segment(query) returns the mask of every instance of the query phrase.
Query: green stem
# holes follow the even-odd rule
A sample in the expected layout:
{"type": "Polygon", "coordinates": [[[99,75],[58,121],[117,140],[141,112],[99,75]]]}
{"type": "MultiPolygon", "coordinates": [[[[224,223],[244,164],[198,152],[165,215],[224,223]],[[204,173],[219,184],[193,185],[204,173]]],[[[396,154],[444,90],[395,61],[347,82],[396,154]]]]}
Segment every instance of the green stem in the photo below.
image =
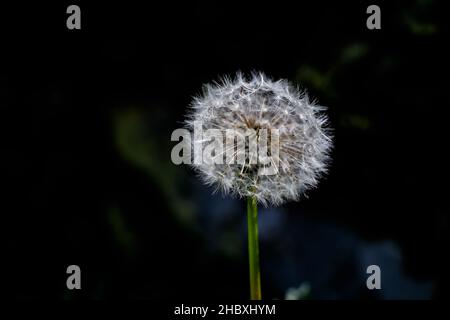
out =
{"type": "Polygon", "coordinates": [[[250,296],[251,300],[261,300],[261,288],[260,277],[259,254],[258,233],[258,229],[257,202],[255,197],[247,197],[247,208],[248,230],[248,247],[249,259],[250,281],[250,296]]]}

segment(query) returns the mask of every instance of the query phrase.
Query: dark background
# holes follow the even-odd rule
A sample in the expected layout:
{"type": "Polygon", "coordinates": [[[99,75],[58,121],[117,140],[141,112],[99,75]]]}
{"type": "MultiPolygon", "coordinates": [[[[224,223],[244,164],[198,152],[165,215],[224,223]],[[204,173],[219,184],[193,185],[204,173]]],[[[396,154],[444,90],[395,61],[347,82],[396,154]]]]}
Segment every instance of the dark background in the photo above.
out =
{"type": "Polygon", "coordinates": [[[126,2],[95,4],[79,1],[72,3],[2,5],[0,11],[1,59],[0,76],[1,192],[2,260],[2,290],[14,298],[93,299],[113,298],[190,299],[248,298],[248,275],[244,202],[211,194],[212,189],[201,185],[189,167],[173,165],[170,158],[172,130],[181,127],[191,97],[201,92],[201,85],[237,71],[263,71],[274,79],[286,78],[304,88],[327,109],[336,140],[329,174],[307,198],[276,208],[260,209],[263,298],[283,300],[289,288],[303,287],[302,299],[414,299],[447,298],[449,281],[447,264],[449,226],[447,185],[448,75],[447,22],[442,2],[427,0],[401,2],[343,2],[299,1],[292,5],[276,1],[266,3],[197,1],[181,4],[161,2],[126,2]],[[366,287],[366,268],[373,263],[382,267],[382,290],[369,291],[366,287]],[[82,269],[82,291],[66,290],[66,268],[75,263],[82,269]],[[82,30],[66,29],[66,7],[71,4],[80,5],[82,30]],[[367,5],[380,5],[382,30],[366,29],[367,5]]]}

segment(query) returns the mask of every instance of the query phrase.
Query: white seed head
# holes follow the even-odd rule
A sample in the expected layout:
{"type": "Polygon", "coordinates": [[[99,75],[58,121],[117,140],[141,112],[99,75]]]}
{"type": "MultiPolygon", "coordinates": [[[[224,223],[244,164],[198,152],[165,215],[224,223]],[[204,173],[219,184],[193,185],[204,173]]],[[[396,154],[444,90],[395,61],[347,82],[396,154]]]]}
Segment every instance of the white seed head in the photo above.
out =
{"type": "MultiPolygon", "coordinates": [[[[332,140],[327,125],[327,118],[322,112],[327,108],[315,104],[309,100],[308,95],[284,80],[274,81],[260,73],[253,73],[249,78],[238,73],[235,78],[224,77],[219,83],[205,85],[202,94],[193,100],[186,124],[191,131],[196,123],[200,123],[203,131],[210,129],[217,129],[221,131],[234,130],[240,132],[247,130],[254,132],[259,142],[259,132],[268,131],[268,148],[264,149],[259,146],[256,151],[246,146],[244,151],[240,151],[235,140],[232,146],[233,158],[244,157],[244,162],[228,161],[217,163],[204,161],[192,165],[205,183],[214,186],[219,190],[241,197],[255,196],[259,203],[278,205],[290,200],[297,200],[308,189],[316,186],[320,177],[326,172],[332,140]],[[274,174],[261,174],[261,170],[277,163],[274,174]],[[255,164],[254,158],[267,160],[255,164]],[[277,131],[277,139],[269,136],[277,131]]],[[[204,137],[191,140],[192,145],[205,143],[204,137]]]]}

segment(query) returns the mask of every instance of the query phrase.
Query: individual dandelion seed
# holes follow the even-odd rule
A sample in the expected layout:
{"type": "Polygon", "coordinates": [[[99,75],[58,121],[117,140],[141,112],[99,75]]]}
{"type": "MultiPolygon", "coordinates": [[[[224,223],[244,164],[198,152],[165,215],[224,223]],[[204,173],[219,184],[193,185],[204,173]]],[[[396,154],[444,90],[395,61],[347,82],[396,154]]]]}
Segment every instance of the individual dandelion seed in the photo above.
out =
{"type": "MultiPolygon", "coordinates": [[[[212,185],[224,192],[247,198],[251,294],[251,299],[260,299],[257,211],[257,202],[267,205],[279,205],[290,200],[298,200],[305,191],[316,186],[320,177],[326,172],[332,141],[327,124],[328,120],[323,112],[325,108],[312,102],[306,94],[285,80],[273,81],[262,73],[253,73],[248,78],[239,73],[233,78],[226,77],[217,83],[205,85],[202,94],[194,99],[186,124],[190,129],[216,133],[216,143],[220,148],[214,149],[210,156],[194,162],[193,166],[205,183],[212,185]]],[[[203,151],[203,147],[209,140],[204,135],[195,135],[191,142],[195,149],[203,151]]]]}

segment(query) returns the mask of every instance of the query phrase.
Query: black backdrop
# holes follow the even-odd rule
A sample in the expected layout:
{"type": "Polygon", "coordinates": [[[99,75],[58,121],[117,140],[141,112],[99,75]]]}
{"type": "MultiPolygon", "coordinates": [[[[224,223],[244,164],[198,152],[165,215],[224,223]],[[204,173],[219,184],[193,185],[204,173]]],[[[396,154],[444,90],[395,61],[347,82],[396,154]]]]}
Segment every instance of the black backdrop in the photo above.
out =
{"type": "MultiPolygon", "coordinates": [[[[214,80],[220,75],[261,70],[275,78],[286,78],[306,88],[311,95],[327,106],[335,137],[333,160],[329,175],[307,199],[284,207],[288,220],[295,223],[300,215],[320,226],[323,222],[347,230],[366,243],[388,240],[399,246],[402,255],[401,272],[416,281],[431,281],[430,297],[445,297],[448,282],[446,257],[449,226],[447,197],[448,51],[445,45],[447,26],[442,3],[436,1],[378,2],[382,11],[382,30],[369,30],[365,27],[367,2],[352,3],[312,1],[253,3],[200,1],[181,4],[163,2],[94,4],[78,0],[81,10],[82,30],[67,30],[65,10],[70,3],[46,4],[1,4],[0,126],[3,191],[0,206],[5,248],[2,259],[5,293],[18,298],[120,298],[247,297],[247,271],[245,252],[232,258],[217,251],[205,250],[205,235],[209,220],[202,215],[198,224],[177,217],[175,190],[191,204],[201,201],[205,212],[213,198],[194,196],[196,187],[207,194],[211,191],[195,181],[194,175],[187,167],[173,173],[170,162],[170,133],[180,125],[192,96],[200,92],[202,83],[214,80]],[[130,118],[143,127],[142,134],[153,146],[148,159],[157,159],[150,169],[144,166],[146,151],[130,151],[120,142],[130,118]],[[68,292],[65,287],[65,268],[71,264],[81,265],[84,288],[79,292],[68,292]]],[[[275,277],[267,277],[263,287],[268,298],[283,297],[275,277]]],[[[380,298],[361,289],[350,295],[336,294],[335,298],[380,298]]],[[[312,268],[323,252],[316,252],[306,264],[312,268]]],[[[330,297],[313,288],[312,298],[330,297]]],[[[300,254],[282,248],[285,255],[300,254]]]]}

